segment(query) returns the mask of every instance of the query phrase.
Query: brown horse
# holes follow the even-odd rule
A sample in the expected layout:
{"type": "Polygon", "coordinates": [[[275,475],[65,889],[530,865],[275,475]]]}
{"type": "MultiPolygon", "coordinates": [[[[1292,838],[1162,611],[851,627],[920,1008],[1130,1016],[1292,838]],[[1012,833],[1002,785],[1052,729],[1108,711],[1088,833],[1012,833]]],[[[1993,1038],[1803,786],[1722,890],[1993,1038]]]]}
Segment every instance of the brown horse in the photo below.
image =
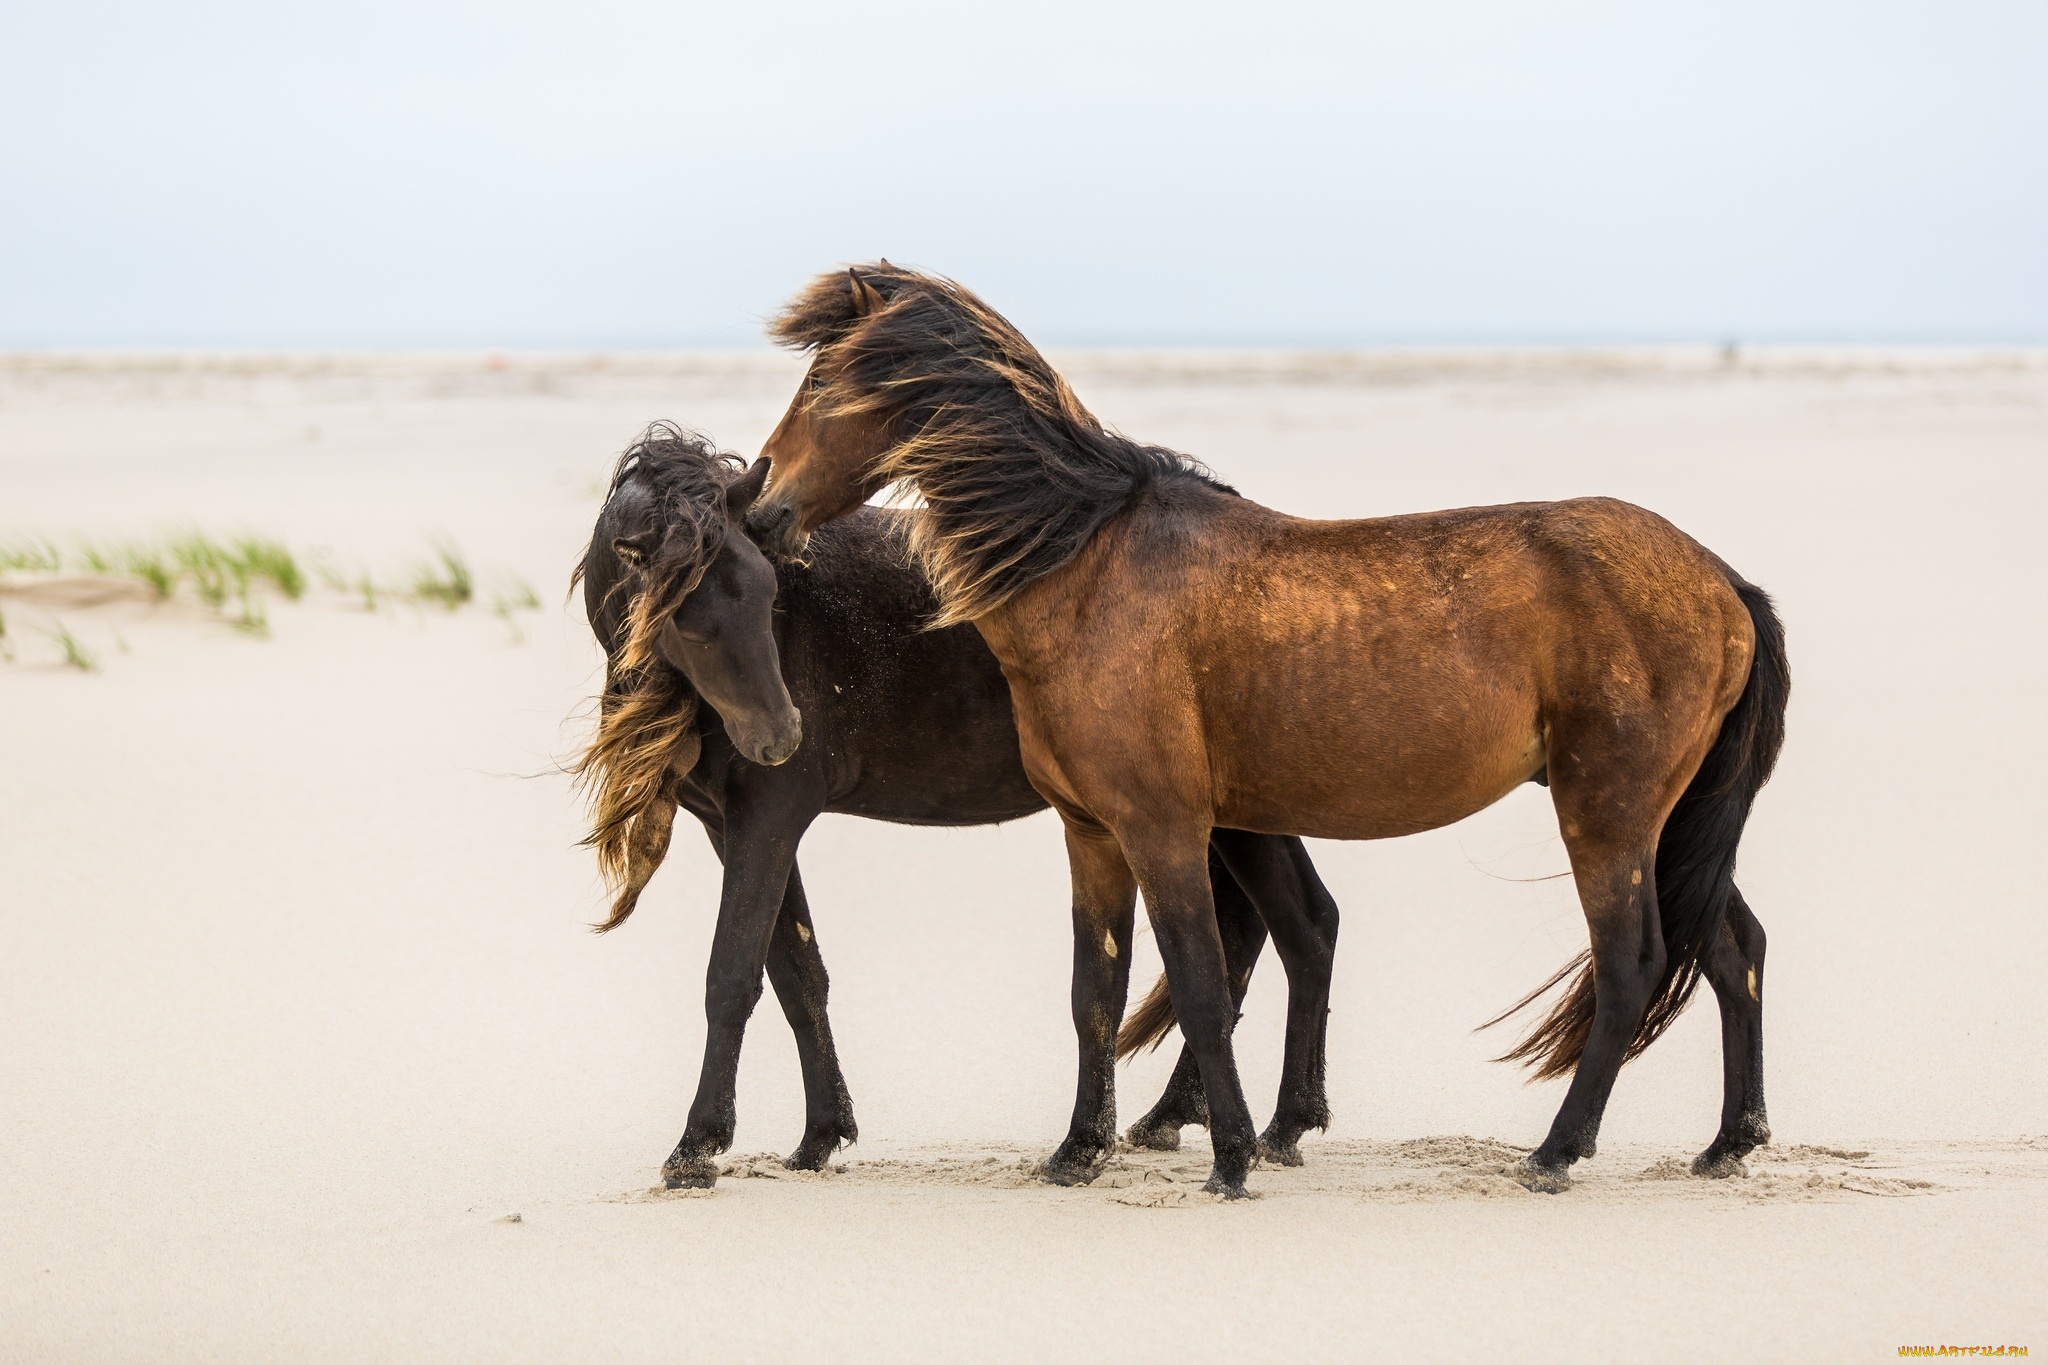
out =
{"type": "MultiPolygon", "coordinates": [[[[1355,521],[1306,521],[1249,502],[1184,457],[1106,431],[1012,325],[956,283],[885,263],[819,278],[775,320],[778,341],[817,352],[805,383],[766,446],[771,479],[746,521],[771,548],[794,554],[812,529],[895,483],[921,496],[912,545],[941,596],[940,621],[973,621],[1010,681],[1028,776],[1065,819],[1076,919],[1123,938],[1140,888],[1166,964],[1173,1006],[1198,1061],[1212,1119],[1213,1189],[1239,1194],[1255,1145],[1230,1046],[1233,1015],[1205,864],[1211,827],[1338,838],[1385,838],[1441,827],[1482,809],[1527,780],[1549,785],[1590,932],[1590,950],[1522,1003],[1573,976],[1567,992],[1512,1055],[1572,1082],[1555,1122],[1522,1171],[1531,1188],[1562,1189],[1572,1161],[1590,1156],[1616,1072],[1674,1021],[1704,972],[1723,1007],[1726,1095],[1720,1131],[1695,1168],[1720,1174],[1767,1137],[1761,1077],[1762,932],[1732,884],[1737,841],[1780,746],[1789,678],[1781,631],[1766,595],[1664,519],[1607,498],[1481,508],[1355,521]]],[[[1114,1097],[1085,1087],[1059,1162],[1091,1161],[1097,1115],[1114,1097]]],[[[1103,999],[1083,1059],[1110,1049],[1122,999],[1103,999]]]]}

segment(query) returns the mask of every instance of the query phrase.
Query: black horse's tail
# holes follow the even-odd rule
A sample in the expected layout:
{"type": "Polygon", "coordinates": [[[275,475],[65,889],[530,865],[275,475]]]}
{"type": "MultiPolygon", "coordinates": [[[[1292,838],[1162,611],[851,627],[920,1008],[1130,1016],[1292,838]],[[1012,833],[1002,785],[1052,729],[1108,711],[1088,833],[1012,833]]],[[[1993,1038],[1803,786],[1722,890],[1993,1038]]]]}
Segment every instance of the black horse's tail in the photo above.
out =
{"type": "MultiPolygon", "coordinates": [[[[1655,862],[1655,886],[1666,959],[1663,973],[1625,1056],[1632,1060],[1667,1030],[1686,1007],[1701,975],[1701,962],[1720,932],[1732,890],[1737,847],[1756,793],[1770,776],[1782,745],[1790,676],[1783,631],[1768,594],[1730,572],[1730,582],[1752,619],[1756,652],[1744,691],[1723,721],[1721,731],[1663,826],[1655,862]]],[[[1482,1027],[1491,1027],[1530,1005],[1571,976],[1571,986],[1543,1020],[1501,1060],[1527,1062],[1538,1079],[1568,1075],[1578,1064],[1592,1025],[1596,999],[1589,953],[1581,953],[1541,986],[1482,1027]]]]}

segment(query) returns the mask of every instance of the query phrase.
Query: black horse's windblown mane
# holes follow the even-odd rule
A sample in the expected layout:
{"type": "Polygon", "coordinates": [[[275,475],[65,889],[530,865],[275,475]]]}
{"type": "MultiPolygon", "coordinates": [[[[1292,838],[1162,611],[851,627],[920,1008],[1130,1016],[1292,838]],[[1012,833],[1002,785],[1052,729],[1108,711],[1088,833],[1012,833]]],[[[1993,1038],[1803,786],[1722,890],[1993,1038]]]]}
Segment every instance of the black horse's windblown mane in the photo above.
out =
{"type": "Polygon", "coordinates": [[[913,526],[912,549],[941,598],[937,626],[967,621],[990,611],[1031,583],[1066,564],[1146,485],[1162,479],[1193,479],[1230,492],[1192,458],[1130,440],[1102,427],[1035,347],[1004,318],[954,281],[883,262],[819,277],[771,323],[771,335],[784,346],[819,351],[818,384],[803,400],[834,414],[870,414],[886,423],[891,442],[871,471],[883,481],[913,488],[924,499],[913,526]]]}
{"type": "Polygon", "coordinates": [[[572,576],[571,587],[586,581],[603,589],[599,607],[592,615],[605,639],[608,663],[597,731],[570,767],[592,806],[592,830],[584,842],[595,850],[614,902],[602,929],[613,928],[630,914],[646,877],[634,875],[635,853],[654,839],[665,845],[674,807],[670,786],[694,766],[701,744],[696,727],[697,697],[684,675],[664,661],[654,648],[660,626],[695,588],[723,545],[725,489],[744,469],[738,457],[671,423],[657,422],[623,453],[613,471],[597,530],[572,576]],[[611,539],[619,529],[617,500],[629,481],[646,491],[655,530],[651,543],[635,546],[638,563],[624,561],[611,539]]]}

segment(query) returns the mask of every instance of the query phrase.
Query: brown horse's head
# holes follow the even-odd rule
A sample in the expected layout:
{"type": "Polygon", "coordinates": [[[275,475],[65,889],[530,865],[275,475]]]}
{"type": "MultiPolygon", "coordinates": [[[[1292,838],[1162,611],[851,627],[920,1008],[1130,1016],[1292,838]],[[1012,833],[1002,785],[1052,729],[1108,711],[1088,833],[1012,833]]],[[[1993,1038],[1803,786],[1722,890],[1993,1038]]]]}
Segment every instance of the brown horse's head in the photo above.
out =
{"type": "Polygon", "coordinates": [[[768,485],[746,520],[749,531],[775,554],[797,554],[811,531],[893,484],[922,499],[912,528],[911,548],[941,597],[937,625],[976,619],[1073,557],[1138,489],[1160,476],[1208,475],[1185,457],[1133,442],[1104,429],[1034,346],[994,309],[952,280],[883,262],[820,276],[775,319],[770,332],[783,345],[815,352],[805,381],[762,453],[772,464],[768,485]]]}
{"type": "Polygon", "coordinates": [[[747,530],[771,553],[795,557],[816,527],[863,504],[886,483],[877,459],[891,445],[896,424],[875,392],[861,390],[846,371],[861,354],[861,326],[887,306],[874,278],[853,269],[817,279],[774,323],[774,334],[781,343],[815,352],[802,386],[760,453],[771,465],[770,483],[747,517],[747,530]]]}

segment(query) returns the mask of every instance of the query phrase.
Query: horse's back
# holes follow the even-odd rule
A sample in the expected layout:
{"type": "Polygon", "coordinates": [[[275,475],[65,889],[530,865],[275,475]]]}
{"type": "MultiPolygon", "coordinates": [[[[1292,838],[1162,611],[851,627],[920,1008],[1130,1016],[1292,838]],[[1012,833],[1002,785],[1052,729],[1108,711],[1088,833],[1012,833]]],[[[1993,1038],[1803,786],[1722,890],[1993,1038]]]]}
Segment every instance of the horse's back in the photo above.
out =
{"type": "MultiPolygon", "coordinates": [[[[1708,643],[1693,663],[1718,675],[1733,644],[1745,673],[1750,625],[1725,563],[1661,515],[1615,498],[1589,497],[1453,509],[1358,520],[1310,521],[1241,502],[1217,508],[1219,524],[1240,523],[1231,572],[1262,590],[1321,596],[1329,614],[1366,610],[1411,627],[1436,626],[1447,638],[1439,645],[1496,650],[1518,642],[1531,654],[1594,648],[1611,664],[1616,649],[1647,656],[1708,643]]],[[[1671,657],[1664,666],[1684,671],[1687,662],[1671,657]]]]}
{"type": "Polygon", "coordinates": [[[1222,493],[1183,488],[1133,508],[1090,563],[1080,595],[1042,608],[1077,623],[1090,641],[1074,648],[1106,663],[1066,673],[1045,699],[1062,723],[1025,729],[1072,736],[1076,717],[1107,716],[1094,743],[1176,752],[1191,742],[1205,750],[1216,820],[1239,828],[1338,837],[1389,837],[1450,823],[1484,807],[1544,768],[1552,723],[1597,712],[1615,721],[1691,693],[1716,722],[1741,686],[1727,691],[1727,657],[1742,609],[1715,558],[1655,514],[1607,498],[1475,508],[1352,521],[1298,519],[1222,493]],[[1146,673],[1148,705],[1132,708],[1132,674],[1146,673]]]}

